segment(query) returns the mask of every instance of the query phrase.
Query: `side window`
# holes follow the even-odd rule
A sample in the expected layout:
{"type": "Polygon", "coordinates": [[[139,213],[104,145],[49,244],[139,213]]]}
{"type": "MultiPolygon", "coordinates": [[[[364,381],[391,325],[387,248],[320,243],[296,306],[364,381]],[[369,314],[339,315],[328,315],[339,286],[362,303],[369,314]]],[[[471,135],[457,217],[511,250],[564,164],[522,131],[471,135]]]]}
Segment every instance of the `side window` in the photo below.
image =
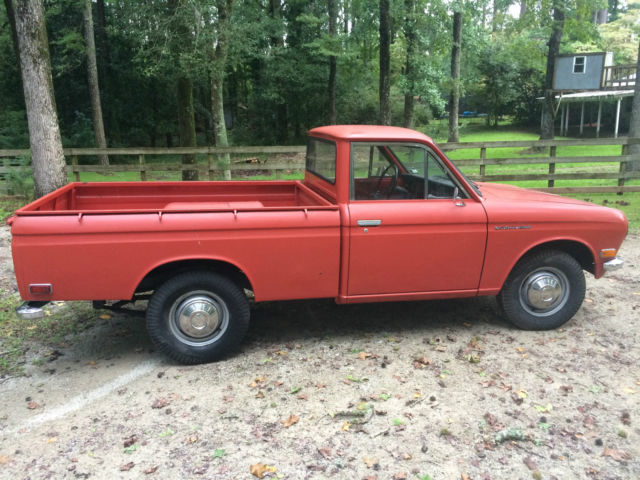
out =
{"type": "Polygon", "coordinates": [[[453,193],[456,186],[451,177],[434,154],[424,146],[416,144],[351,142],[351,164],[352,170],[351,199],[356,200],[369,200],[426,199],[453,198],[453,193]]]}
{"type": "Polygon", "coordinates": [[[574,57],[573,72],[575,74],[581,74],[585,73],[586,61],[586,57],[584,56],[576,56],[578,57],[574,57]]]}
{"type": "Polygon", "coordinates": [[[314,174],[319,176],[335,185],[336,167],[336,146],[334,142],[317,138],[309,137],[307,145],[306,164],[306,169],[314,174]]]}

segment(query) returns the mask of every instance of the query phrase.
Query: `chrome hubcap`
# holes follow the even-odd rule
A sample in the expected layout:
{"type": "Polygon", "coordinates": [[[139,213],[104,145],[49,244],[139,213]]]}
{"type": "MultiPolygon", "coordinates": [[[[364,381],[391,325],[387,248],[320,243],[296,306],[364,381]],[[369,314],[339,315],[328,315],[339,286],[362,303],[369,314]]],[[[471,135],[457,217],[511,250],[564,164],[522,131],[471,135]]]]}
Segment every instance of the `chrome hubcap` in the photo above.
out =
{"type": "Polygon", "coordinates": [[[218,328],[219,324],[219,312],[216,303],[209,298],[202,296],[188,298],[181,303],[176,310],[177,323],[181,331],[188,336],[196,338],[203,338],[208,336],[218,328]]]}
{"type": "Polygon", "coordinates": [[[566,303],[568,299],[569,287],[568,280],[564,273],[559,270],[548,268],[544,268],[534,272],[524,279],[520,291],[520,302],[524,309],[532,315],[541,316],[548,316],[553,314],[560,310],[566,303]]]}
{"type": "Polygon", "coordinates": [[[212,292],[202,291],[192,291],[181,296],[175,300],[169,313],[170,327],[175,337],[183,343],[193,346],[203,346],[217,341],[225,332],[229,324],[229,312],[225,302],[212,292]]]}

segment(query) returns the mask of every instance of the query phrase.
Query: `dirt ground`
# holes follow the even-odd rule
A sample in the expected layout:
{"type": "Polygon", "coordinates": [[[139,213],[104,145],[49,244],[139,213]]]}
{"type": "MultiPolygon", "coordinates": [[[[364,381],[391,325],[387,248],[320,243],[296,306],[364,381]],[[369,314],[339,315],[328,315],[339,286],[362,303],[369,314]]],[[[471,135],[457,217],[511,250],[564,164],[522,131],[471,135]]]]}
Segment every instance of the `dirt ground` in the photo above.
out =
{"type": "MultiPolygon", "coordinates": [[[[521,332],[500,319],[494,298],[349,306],[337,306],[328,300],[255,305],[248,336],[235,356],[214,364],[186,367],[177,365],[153,351],[141,317],[123,314],[104,315],[58,350],[44,353],[46,361],[27,361],[25,377],[0,379],[0,478],[199,478],[222,479],[278,478],[297,479],[631,479],[640,478],[640,234],[629,235],[621,251],[626,267],[597,281],[588,278],[587,297],[577,316],[562,329],[546,332],[521,332]]],[[[7,232],[4,226],[0,250],[0,284],[6,289],[13,288],[7,232]]],[[[35,344],[30,358],[44,354],[35,344]]]]}

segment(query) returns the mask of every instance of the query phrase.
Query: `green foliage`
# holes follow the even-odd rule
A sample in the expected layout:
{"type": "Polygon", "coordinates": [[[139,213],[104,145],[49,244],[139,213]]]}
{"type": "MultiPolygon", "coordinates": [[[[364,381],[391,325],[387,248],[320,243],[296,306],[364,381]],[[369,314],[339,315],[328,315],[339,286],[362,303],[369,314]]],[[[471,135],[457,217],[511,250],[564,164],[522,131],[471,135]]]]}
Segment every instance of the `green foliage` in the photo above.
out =
{"type": "MultiPolygon", "coordinates": [[[[376,123],[378,116],[379,1],[371,0],[337,1],[337,35],[329,35],[327,1],[277,0],[266,2],[234,1],[228,59],[225,69],[224,105],[232,144],[299,144],[307,129],[328,122],[329,56],[337,57],[337,123],[376,123]]],[[[393,124],[403,123],[404,95],[415,97],[414,123],[419,129],[444,115],[450,86],[451,10],[461,10],[463,18],[461,109],[488,113],[491,123],[510,115],[520,124],[537,126],[540,110],[534,98],[541,95],[551,23],[552,0],[525,1],[526,10],[520,18],[512,16],[512,3],[507,0],[468,2],[429,2],[425,0],[404,0],[391,3],[391,96],[393,124]]],[[[220,67],[212,60],[219,36],[217,0],[151,0],[143,2],[104,2],[104,18],[94,2],[94,19],[104,120],[109,146],[172,146],[178,144],[175,79],[187,73],[193,80],[196,127],[199,145],[213,143],[210,76],[220,67]]],[[[94,143],[82,31],[83,0],[62,0],[45,4],[59,120],[65,146],[87,146],[94,143]]],[[[614,51],[616,63],[635,63],[640,0],[610,4],[611,22],[596,27],[592,14],[604,6],[603,0],[577,0],[567,3],[562,52],[614,51]]],[[[0,49],[0,148],[28,147],[28,137],[19,72],[5,10],[0,10],[0,49]]]]}
{"type": "Polygon", "coordinates": [[[26,155],[13,160],[5,160],[5,164],[9,163],[14,167],[5,175],[5,179],[7,190],[7,194],[24,197],[28,201],[32,200],[34,196],[34,187],[32,174],[30,166],[31,162],[30,157],[26,155]]]}

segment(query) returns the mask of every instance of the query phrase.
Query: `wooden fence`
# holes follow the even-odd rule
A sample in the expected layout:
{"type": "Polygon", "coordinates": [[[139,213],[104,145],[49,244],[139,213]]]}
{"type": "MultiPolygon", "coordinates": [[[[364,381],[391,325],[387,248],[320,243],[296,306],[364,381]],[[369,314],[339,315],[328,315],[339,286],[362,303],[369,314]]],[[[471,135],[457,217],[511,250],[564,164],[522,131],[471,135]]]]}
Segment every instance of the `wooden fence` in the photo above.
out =
{"type": "MultiPolygon", "coordinates": [[[[629,144],[640,144],[640,138],[622,138],[533,141],[471,142],[439,144],[444,152],[467,150],[477,150],[475,158],[455,158],[454,163],[465,170],[472,180],[509,182],[544,181],[547,186],[536,190],[558,193],[609,193],[640,192],[640,172],[627,170],[628,161],[640,160],[640,155],[629,155],[629,144]],[[566,147],[595,147],[605,145],[621,146],[620,155],[595,156],[557,156],[558,149],[566,147]],[[584,185],[557,187],[555,182],[561,180],[615,180],[617,185],[604,186],[584,185]],[[494,151],[507,148],[525,149],[527,155],[520,157],[496,158],[494,151]],[[538,164],[545,171],[530,172],[514,171],[514,165],[528,166],[538,164]],[[580,164],[586,167],[580,171],[555,171],[567,164],[580,164]],[[488,157],[487,152],[490,148],[493,154],[488,157]]],[[[102,174],[112,174],[116,172],[137,172],[141,181],[149,180],[150,172],[175,172],[198,170],[201,179],[217,180],[221,178],[225,170],[230,170],[232,178],[242,172],[243,177],[266,172],[280,179],[283,172],[302,172],[304,168],[303,157],[305,146],[271,147],[235,147],[223,148],[207,147],[185,148],[69,148],[64,150],[65,155],[72,163],[66,167],[76,181],[82,181],[82,173],[91,172],[102,174]],[[81,163],[79,158],[94,157],[99,154],[106,154],[112,157],[134,157],[135,163],[114,162],[108,166],[81,163]],[[177,156],[184,154],[194,154],[201,158],[197,164],[183,164],[175,161],[163,163],[147,161],[150,156],[177,156]],[[232,161],[227,168],[218,161],[221,154],[231,154],[232,161]]],[[[20,158],[28,158],[29,150],[0,150],[0,179],[0,192],[11,193],[8,189],[7,175],[20,169],[30,171],[30,167],[20,166],[20,158]]]]}

